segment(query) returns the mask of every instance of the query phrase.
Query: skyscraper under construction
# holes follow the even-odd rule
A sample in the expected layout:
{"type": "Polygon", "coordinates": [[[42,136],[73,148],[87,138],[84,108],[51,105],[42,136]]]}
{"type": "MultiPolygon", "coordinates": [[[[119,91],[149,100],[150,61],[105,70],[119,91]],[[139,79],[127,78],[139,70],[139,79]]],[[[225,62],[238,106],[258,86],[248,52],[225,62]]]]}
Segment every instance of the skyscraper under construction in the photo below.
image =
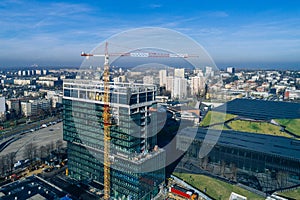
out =
{"type": "MultiPolygon", "coordinates": [[[[110,141],[110,195],[111,199],[150,199],[157,195],[159,191],[159,185],[165,180],[165,152],[157,147],[157,111],[155,98],[156,94],[156,87],[152,85],[125,83],[117,83],[109,82],[109,105],[110,119],[109,123],[110,141]]],[[[104,81],[76,80],[65,80],[63,85],[64,93],[63,103],[64,109],[64,116],[63,135],[68,147],[68,170],[71,177],[78,180],[90,180],[92,179],[104,183],[104,125],[103,114],[105,107],[105,103],[103,98],[105,90],[104,81]]]]}

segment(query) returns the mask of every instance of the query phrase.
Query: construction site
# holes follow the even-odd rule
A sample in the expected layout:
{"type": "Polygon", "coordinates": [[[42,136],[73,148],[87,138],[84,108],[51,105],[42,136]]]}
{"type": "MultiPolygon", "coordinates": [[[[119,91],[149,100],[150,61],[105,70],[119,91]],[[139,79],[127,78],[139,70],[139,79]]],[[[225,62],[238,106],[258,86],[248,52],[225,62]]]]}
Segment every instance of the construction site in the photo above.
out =
{"type": "Polygon", "coordinates": [[[120,198],[129,197],[133,199],[152,199],[159,191],[159,185],[163,183],[165,178],[164,166],[165,162],[165,154],[163,150],[158,148],[156,144],[156,111],[155,94],[156,90],[155,86],[123,83],[118,84],[114,83],[109,83],[109,103],[105,103],[105,83],[101,81],[67,80],[64,83],[64,123],[63,130],[64,138],[67,142],[68,150],[68,157],[69,161],[68,166],[69,175],[78,180],[85,180],[92,179],[98,181],[106,186],[106,180],[111,184],[108,193],[115,198],[120,198]],[[104,154],[108,152],[105,148],[105,142],[109,142],[109,152],[107,161],[104,154]],[[105,166],[109,167],[109,173],[105,173],[105,166]],[[107,111],[109,119],[104,119],[107,111]],[[109,110],[105,106],[109,105],[109,110]]]}
{"type": "Polygon", "coordinates": [[[95,180],[103,183],[104,189],[103,199],[153,199],[158,195],[160,188],[164,185],[165,181],[166,152],[158,147],[157,142],[157,127],[159,123],[157,104],[155,99],[157,90],[156,86],[152,84],[144,84],[111,82],[109,56],[116,56],[142,57],[171,58],[187,58],[188,54],[150,53],[108,53],[108,44],[106,41],[104,54],[90,54],[82,52],[81,56],[88,57],[104,57],[104,65],[102,77],[98,81],[88,80],[65,80],[63,84],[63,102],[64,110],[63,117],[64,121],[63,130],[63,139],[67,141],[68,155],[68,175],[73,178],[79,180],[95,180]]]}

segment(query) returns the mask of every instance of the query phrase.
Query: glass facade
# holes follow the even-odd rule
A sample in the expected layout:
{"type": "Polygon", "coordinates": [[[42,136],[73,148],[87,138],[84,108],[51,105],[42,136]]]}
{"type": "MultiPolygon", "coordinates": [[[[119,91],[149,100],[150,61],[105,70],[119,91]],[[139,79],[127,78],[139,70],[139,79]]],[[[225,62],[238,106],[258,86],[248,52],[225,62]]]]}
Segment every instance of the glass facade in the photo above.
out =
{"type": "MultiPolygon", "coordinates": [[[[195,138],[192,142],[188,134],[178,137],[176,147],[180,150],[184,150],[188,149],[182,163],[190,163],[184,166],[185,167],[196,170],[205,170],[224,177],[227,172],[227,178],[244,184],[267,193],[272,191],[290,187],[300,184],[300,159],[299,155],[300,149],[300,142],[294,139],[251,133],[232,131],[222,131],[221,135],[217,143],[212,146],[212,150],[205,157],[201,158],[199,156],[200,148],[210,144],[203,141],[207,133],[207,129],[199,129],[195,138]]],[[[212,135],[214,134],[213,130],[210,130],[212,135]]]]}
{"type": "MultiPolygon", "coordinates": [[[[165,151],[155,149],[156,142],[157,118],[156,113],[152,110],[156,110],[155,95],[156,90],[154,86],[133,85],[116,85],[111,83],[110,104],[111,119],[110,128],[111,144],[110,146],[111,168],[110,172],[111,176],[111,197],[117,198],[142,199],[150,199],[158,193],[159,185],[164,181],[165,177],[164,165],[165,159],[165,151]],[[144,170],[149,168],[155,170],[144,170]]],[[[63,116],[64,120],[63,131],[63,136],[68,146],[68,160],[69,175],[78,180],[89,180],[93,179],[103,183],[103,150],[104,146],[103,135],[103,110],[104,104],[102,100],[103,91],[102,82],[93,83],[82,81],[66,81],[64,84],[64,97],[63,101],[64,111],[63,116]]]]}

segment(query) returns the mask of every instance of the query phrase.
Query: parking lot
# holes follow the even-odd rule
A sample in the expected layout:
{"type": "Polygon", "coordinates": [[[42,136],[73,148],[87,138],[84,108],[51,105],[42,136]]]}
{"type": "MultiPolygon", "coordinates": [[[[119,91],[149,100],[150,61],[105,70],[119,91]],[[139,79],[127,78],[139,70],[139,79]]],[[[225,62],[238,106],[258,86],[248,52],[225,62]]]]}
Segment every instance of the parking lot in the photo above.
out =
{"type": "MultiPolygon", "coordinates": [[[[48,127],[41,125],[40,130],[36,130],[32,129],[24,133],[18,135],[12,136],[17,140],[15,140],[11,143],[1,152],[0,151],[0,156],[5,155],[12,152],[16,152],[16,160],[20,160],[24,159],[23,154],[24,156],[24,148],[27,144],[32,143],[39,148],[40,146],[44,146],[51,143],[52,142],[55,144],[57,140],[62,140],[62,122],[58,122],[60,123],[46,125],[48,127]]],[[[11,138],[6,138],[6,140],[7,140],[11,138]]],[[[6,141],[2,141],[0,142],[4,142],[6,141]]]]}

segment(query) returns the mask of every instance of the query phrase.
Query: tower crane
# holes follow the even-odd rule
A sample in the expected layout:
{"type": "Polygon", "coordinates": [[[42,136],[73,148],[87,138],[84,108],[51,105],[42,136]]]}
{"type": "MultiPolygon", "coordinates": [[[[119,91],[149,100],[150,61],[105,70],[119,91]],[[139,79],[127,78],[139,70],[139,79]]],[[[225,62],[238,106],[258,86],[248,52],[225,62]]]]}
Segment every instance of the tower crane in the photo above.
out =
{"type": "Polygon", "coordinates": [[[87,58],[94,56],[95,57],[104,57],[104,71],[103,75],[104,89],[104,93],[103,97],[104,107],[103,116],[102,114],[104,125],[104,200],[110,200],[110,168],[111,164],[110,157],[110,139],[111,141],[110,132],[111,119],[110,116],[110,109],[109,104],[110,100],[109,91],[110,93],[109,82],[109,56],[121,56],[138,57],[142,57],[171,58],[181,58],[198,57],[197,55],[179,54],[164,53],[150,52],[141,52],[119,53],[108,53],[108,41],[105,44],[105,50],[104,54],[93,54],[82,52],[81,55],[87,58]]]}

